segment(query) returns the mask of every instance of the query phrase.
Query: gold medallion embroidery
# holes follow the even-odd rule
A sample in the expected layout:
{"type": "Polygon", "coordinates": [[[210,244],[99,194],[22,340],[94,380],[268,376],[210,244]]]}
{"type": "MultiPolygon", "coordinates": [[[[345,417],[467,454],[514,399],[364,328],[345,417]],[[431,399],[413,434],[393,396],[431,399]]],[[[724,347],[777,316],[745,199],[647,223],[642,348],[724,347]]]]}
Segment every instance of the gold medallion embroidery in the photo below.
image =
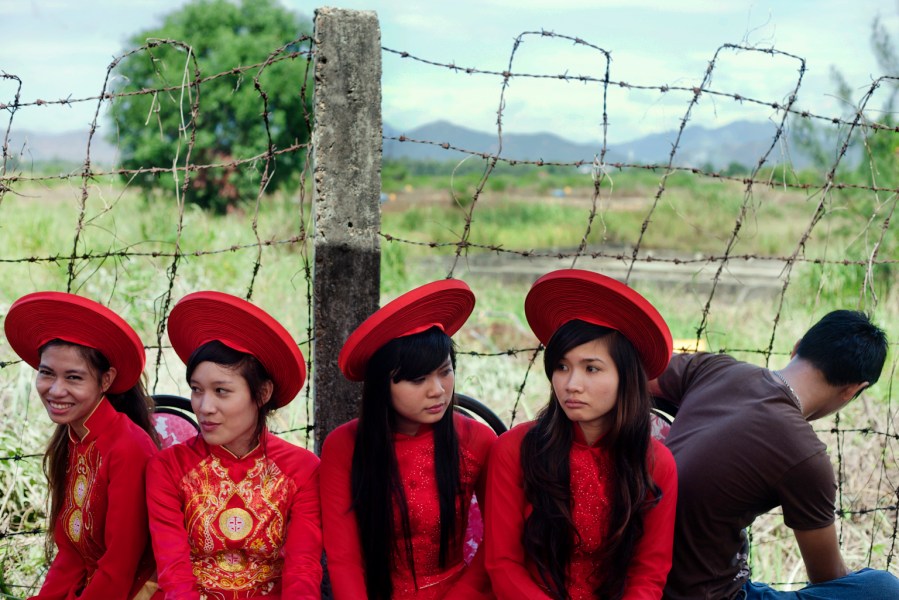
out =
{"type": "Polygon", "coordinates": [[[287,516],[296,489],[291,479],[283,474],[274,462],[258,457],[240,481],[232,481],[226,468],[216,456],[209,456],[182,479],[185,519],[189,534],[192,566],[201,590],[253,591],[258,596],[272,589],[283,569],[282,548],[287,529],[287,516]]]}
{"type": "Polygon", "coordinates": [[[246,568],[246,558],[243,552],[238,550],[227,550],[219,553],[216,558],[216,561],[219,567],[223,570],[231,573],[241,571],[246,568]]]}
{"type": "Polygon", "coordinates": [[[81,509],[75,509],[72,513],[67,522],[67,531],[70,539],[76,543],[80,541],[83,528],[83,517],[81,509]]]}
{"type": "Polygon", "coordinates": [[[84,474],[79,474],[75,480],[73,487],[73,493],[74,503],[79,507],[83,507],[89,485],[87,479],[84,474]]]}
{"type": "Polygon", "coordinates": [[[67,486],[63,508],[59,517],[68,538],[78,547],[79,551],[92,555],[98,547],[94,524],[95,480],[100,468],[102,460],[95,446],[95,441],[91,441],[86,447],[80,447],[73,444],[70,449],[69,466],[67,476],[67,486]]]}
{"type": "Polygon", "coordinates": [[[219,527],[223,535],[230,540],[242,540],[252,531],[253,520],[251,516],[246,510],[239,508],[232,508],[222,512],[219,517],[218,522],[219,527]]]}

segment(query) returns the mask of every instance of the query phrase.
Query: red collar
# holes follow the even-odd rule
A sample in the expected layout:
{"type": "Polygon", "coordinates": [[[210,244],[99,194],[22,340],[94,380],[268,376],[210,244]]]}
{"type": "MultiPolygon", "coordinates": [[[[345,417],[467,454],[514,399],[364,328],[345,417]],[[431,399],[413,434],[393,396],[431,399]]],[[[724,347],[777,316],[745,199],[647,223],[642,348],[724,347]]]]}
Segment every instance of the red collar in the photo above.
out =
{"type": "Polygon", "coordinates": [[[588,445],[584,436],[583,431],[579,424],[575,422],[572,422],[572,427],[574,432],[573,443],[583,448],[604,448],[608,446],[607,440],[608,434],[602,436],[591,445],[588,445]]]}
{"type": "Polygon", "coordinates": [[[402,433],[396,432],[393,433],[394,442],[400,442],[424,438],[433,433],[433,424],[421,424],[414,435],[407,435],[402,433]]]}
{"type": "Polygon", "coordinates": [[[261,434],[260,439],[256,446],[248,453],[242,457],[238,457],[223,446],[217,445],[209,445],[200,434],[199,438],[202,444],[206,446],[207,452],[227,463],[232,463],[247,460],[251,460],[263,454],[267,439],[270,434],[265,426],[261,434]]]}
{"type": "Polygon", "coordinates": [[[119,414],[104,395],[97,404],[93,411],[85,421],[84,426],[87,432],[83,438],[79,439],[70,426],[68,430],[69,439],[76,443],[86,444],[96,439],[105,432],[116,419],[119,414]]]}

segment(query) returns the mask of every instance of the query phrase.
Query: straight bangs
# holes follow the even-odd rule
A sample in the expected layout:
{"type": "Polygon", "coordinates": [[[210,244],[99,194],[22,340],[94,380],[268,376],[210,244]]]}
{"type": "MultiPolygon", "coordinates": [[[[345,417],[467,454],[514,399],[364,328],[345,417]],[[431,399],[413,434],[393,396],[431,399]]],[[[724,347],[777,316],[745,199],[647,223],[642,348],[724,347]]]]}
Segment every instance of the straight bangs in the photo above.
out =
{"type": "Polygon", "coordinates": [[[444,364],[448,357],[455,369],[455,349],[452,339],[436,326],[425,331],[413,335],[396,338],[382,348],[379,352],[385,352],[389,357],[389,368],[390,378],[394,383],[406,380],[412,380],[432,372],[444,364]]]}
{"type": "Polygon", "coordinates": [[[592,324],[577,319],[573,319],[560,326],[552,336],[547,344],[544,355],[544,368],[547,378],[551,381],[556,367],[570,350],[580,345],[605,338],[618,332],[610,328],[592,324]]]}
{"type": "Polygon", "coordinates": [[[262,404],[261,391],[264,383],[273,380],[259,360],[255,356],[231,348],[218,340],[212,340],[194,350],[187,361],[185,378],[189,385],[193,373],[200,363],[208,361],[235,372],[246,380],[254,402],[258,405],[262,404]]]}
{"type": "MultiPolygon", "coordinates": [[[[412,548],[411,517],[397,463],[392,432],[395,413],[392,405],[390,385],[405,380],[413,380],[435,371],[449,359],[455,368],[455,349],[451,338],[436,326],[419,333],[393,339],[375,352],[366,366],[361,406],[351,468],[352,505],[356,520],[363,559],[367,598],[387,599],[393,597],[392,574],[403,560],[410,569],[414,581],[416,576],[412,548]]],[[[434,426],[434,465],[440,510],[440,537],[438,564],[445,569],[451,551],[460,541],[456,539],[457,525],[456,508],[460,503],[461,486],[459,449],[453,418],[454,411],[450,408],[434,426]]]]}
{"type": "MultiPolygon", "coordinates": [[[[548,343],[544,355],[544,367],[547,378],[551,381],[554,370],[570,350],[585,343],[600,341],[608,350],[618,372],[619,382],[613,423],[608,439],[614,443],[623,436],[627,440],[632,434],[642,439],[642,431],[649,427],[649,413],[651,406],[646,375],[639,355],[632,343],[618,331],[607,327],[595,325],[575,319],[564,324],[557,330],[548,343]]],[[[564,412],[560,410],[550,413],[550,422],[557,420],[567,422],[564,412]]],[[[551,398],[547,408],[554,408],[558,401],[551,387],[551,398]]]]}

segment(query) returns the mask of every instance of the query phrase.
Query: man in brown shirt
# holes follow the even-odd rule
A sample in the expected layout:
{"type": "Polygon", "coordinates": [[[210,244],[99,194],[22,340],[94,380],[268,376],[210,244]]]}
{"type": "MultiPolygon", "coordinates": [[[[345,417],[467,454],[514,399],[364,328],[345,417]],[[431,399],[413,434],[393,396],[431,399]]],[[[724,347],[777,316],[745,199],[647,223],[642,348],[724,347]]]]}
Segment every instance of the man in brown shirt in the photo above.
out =
{"type": "Polygon", "coordinates": [[[677,405],[677,414],[666,443],[673,452],[678,468],[679,488],[673,564],[663,598],[674,600],[860,598],[868,600],[899,598],[899,580],[889,573],[867,569],[851,574],[842,560],[835,527],[835,477],[826,449],[809,422],[834,413],[879,379],[887,351],[886,335],[861,312],[839,310],[827,314],[796,343],[789,363],[777,372],[715,354],[675,355],[666,371],[651,384],[653,394],[677,405]],[[743,531],[757,516],[781,506],[785,524],[794,531],[811,585],[798,592],[780,592],[750,581],[743,531]]]}

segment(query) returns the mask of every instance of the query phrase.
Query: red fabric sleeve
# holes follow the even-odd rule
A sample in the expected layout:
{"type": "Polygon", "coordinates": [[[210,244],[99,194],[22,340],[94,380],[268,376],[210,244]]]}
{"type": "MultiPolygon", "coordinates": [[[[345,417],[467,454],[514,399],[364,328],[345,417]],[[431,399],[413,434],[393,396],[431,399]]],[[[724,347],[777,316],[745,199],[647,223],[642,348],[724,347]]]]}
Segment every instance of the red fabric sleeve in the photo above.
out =
{"type": "MultiPolygon", "coordinates": [[[[497,438],[494,430],[466,418],[463,426],[457,426],[460,442],[473,455],[482,460],[477,480],[475,486],[475,492],[480,510],[485,514],[486,506],[486,490],[490,451],[497,438]]],[[[445,600],[487,600],[495,597],[492,592],[490,579],[486,569],[485,558],[485,540],[482,540],[471,562],[465,569],[461,577],[446,594],[445,600]]]]}
{"type": "Polygon", "coordinates": [[[677,499],[677,475],[675,463],[671,452],[661,443],[653,439],[650,456],[653,480],[662,491],[661,501],[644,515],[644,533],[637,545],[634,556],[628,570],[623,600],[658,600],[661,596],[672,561],[675,512],[677,499]]]}
{"type": "Polygon", "coordinates": [[[192,570],[188,532],[184,522],[184,516],[178,486],[181,474],[171,448],[162,452],[151,460],[147,468],[147,503],[152,543],[157,566],[158,582],[167,600],[200,600],[197,582],[192,570]]]}
{"type": "Polygon", "coordinates": [[[67,600],[75,597],[75,590],[80,588],[86,577],[86,569],[83,560],[74,547],[68,542],[68,538],[63,535],[55,537],[57,544],[58,552],[51,565],[44,583],[36,596],[32,596],[29,600],[67,600]]]}
{"type": "MultiPolygon", "coordinates": [[[[284,561],[282,577],[282,597],[286,599],[302,598],[317,599],[321,597],[322,568],[321,564],[322,542],[318,466],[309,471],[308,467],[301,472],[309,474],[305,481],[294,479],[298,486],[292,500],[287,535],[282,550],[284,561]]],[[[318,459],[311,454],[304,451],[297,454],[299,460],[318,463],[318,459]]]]}
{"type": "Polygon", "coordinates": [[[134,585],[139,563],[147,546],[148,538],[145,496],[145,479],[146,465],[154,451],[148,439],[145,445],[127,438],[102,453],[109,466],[105,481],[108,506],[105,517],[104,534],[105,551],[87,585],[79,595],[74,594],[85,578],[84,560],[64,535],[57,537],[65,540],[59,547],[59,553],[53,563],[44,587],[36,598],[43,600],[53,598],[77,598],[81,600],[103,600],[126,597],[134,585]]]}
{"type": "Polygon", "coordinates": [[[442,600],[491,600],[495,598],[485,564],[485,555],[483,543],[478,548],[470,564],[464,569],[462,577],[448,590],[442,600]]]}
{"type": "Polygon", "coordinates": [[[82,600],[106,600],[128,594],[133,587],[138,566],[148,543],[148,525],[145,498],[145,478],[147,462],[152,456],[148,448],[129,443],[117,445],[106,457],[109,462],[108,485],[108,506],[105,521],[104,537],[106,550],[88,584],[78,597],[82,600]]]}
{"type": "Polygon", "coordinates": [[[366,597],[363,561],[356,521],[351,506],[351,469],[356,427],[353,421],[339,427],[329,434],[323,445],[319,472],[324,545],[330,582],[335,600],[354,600],[366,597]]]}
{"type": "Polygon", "coordinates": [[[550,599],[549,595],[535,582],[526,566],[525,552],[521,540],[528,504],[524,494],[520,461],[520,447],[522,439],[533,423],[527,423],[518,426],[500,436],[493,446],[488,466],[487,499],[485,518],[486,567],[493,585],[493,590],[498,598],[538,600],[550,599]]]}

